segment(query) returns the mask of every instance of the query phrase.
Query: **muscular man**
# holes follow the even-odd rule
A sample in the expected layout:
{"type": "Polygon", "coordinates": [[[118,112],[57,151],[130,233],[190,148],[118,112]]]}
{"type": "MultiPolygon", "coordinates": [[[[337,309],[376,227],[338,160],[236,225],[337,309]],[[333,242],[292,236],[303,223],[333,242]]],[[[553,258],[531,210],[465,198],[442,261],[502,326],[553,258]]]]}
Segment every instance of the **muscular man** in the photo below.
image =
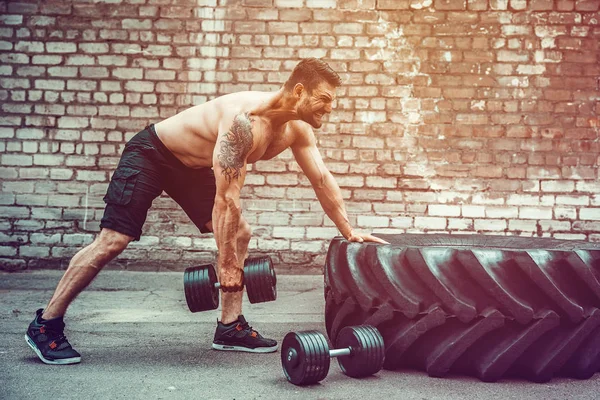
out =
{"type": "Polygon", "coordinates": [[[139,132],[127,143],[104,198],[106,206],[99,233],[93,243],[78,252],[72,259],[53,296],[45,309],[39,309],[26,334],[26,340],[42,361],[49,364],[70,364],[80,362],[80,354],[72,348],[64,335],[63,317],[69,305],[84,288],[88,286],[105,264],[120,254],[132,240],[139,240],[148,210],[153,200],[164,191],[179,204],[202,233],[213,231],[218,249],[217,269],[221,285],[222,313],[217,325],[213,343],[214,349],[256,352],[272,352],[277,350],[277,342],[263,337],[249,326],[242,314],[242,273],[251,231],[241,212],[240,194],[245,178],[247,164],[270,159],[290,147],[297,162],[310,181],[324,210],[347,240],[360,242],[371,241],[386,243],[381,239],[354,231],[348,220],[339,187],[325,166],[319,153],[312,128],[320,128],[324,114],[331,113],[336,89],[341,83],[340,77],[326,63],[316,59],[305,59],[298,64],[283,87],[276,92],[243,92],[226,95],[186,110],[139,132]]]}

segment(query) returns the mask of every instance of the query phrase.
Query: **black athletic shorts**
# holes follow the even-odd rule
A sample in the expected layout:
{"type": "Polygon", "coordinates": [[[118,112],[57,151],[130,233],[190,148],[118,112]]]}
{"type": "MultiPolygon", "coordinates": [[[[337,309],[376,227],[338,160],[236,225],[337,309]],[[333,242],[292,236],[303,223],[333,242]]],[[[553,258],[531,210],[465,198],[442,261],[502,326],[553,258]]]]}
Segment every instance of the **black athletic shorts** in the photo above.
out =
{"type": "Polygon", "coordinates": [[[154,199],[164,191],[178,203],[202,233],[210,232],[205,226],[212,218],[212,212],[216,190],[214,171],[210,168],[193,169],[186,166],[173,155],[159,139],[152,124],[137,134],[126,144],[118,166],[113,175],[104,200],[106,205],[100,227],[114,230],[139,240],[148,211],[154,199]]]}

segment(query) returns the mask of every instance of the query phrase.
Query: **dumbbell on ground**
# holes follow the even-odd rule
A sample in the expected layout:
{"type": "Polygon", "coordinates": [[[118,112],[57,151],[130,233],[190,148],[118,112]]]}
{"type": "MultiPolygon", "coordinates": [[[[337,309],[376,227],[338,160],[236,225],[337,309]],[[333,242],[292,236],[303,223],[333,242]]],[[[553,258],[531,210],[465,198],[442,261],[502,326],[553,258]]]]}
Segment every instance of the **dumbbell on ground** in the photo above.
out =
{"type": "MultiPolygon", "coordinates": [[[[184,273],[184,290],[187,303],[191,312],[195,312],[218,309],[219,304],[219,294],[220,284],[217,279],[216,271],[212,264],[208,264],[187,268],[184,273]]],[[[277,298],[276,285],[276,276],[272,261],[269,256],[260,257],[247,259],[244,264],[244,284],[250,303],[256,303],[273,301],[277,298]]]]}
{"type": "Polygon", "coordinates": [[[337,357],[341,369],[346,375],[357,378],[371,375],[381,370],[385,356],[385,350],[383,338],[375,327],[368,325],[363,325],[352,327],[344,327],[339,333],[336,339],[336,349],[330,350],[326,337],[322,333],[315,331],[289,332],[285,337],[282,344],[281,355],[282,365],[286,379],[296,385],[305,385],[319,382],[327,376],[329,370],[331,357],[337,357]]]}

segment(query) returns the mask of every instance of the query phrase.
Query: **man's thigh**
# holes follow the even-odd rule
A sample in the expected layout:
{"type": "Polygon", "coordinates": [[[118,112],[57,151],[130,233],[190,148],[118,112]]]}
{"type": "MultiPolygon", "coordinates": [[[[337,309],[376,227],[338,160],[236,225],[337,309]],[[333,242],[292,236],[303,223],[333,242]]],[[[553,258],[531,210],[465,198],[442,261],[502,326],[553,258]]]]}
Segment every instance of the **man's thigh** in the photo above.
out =
{"type": "Polygon", "coordinates": [[[186,171],[180,171],[169,180],[165,189],[166,193],[178,203],[202,233],[212,232],[212,223],[209,229],[207,225],[212,219],[212,213],[216,191],[216,184],[213,170],[209,168],[196,169],[186,168],[186,171]]]}
{"type": "Polygon", "coordinates": [[[135,238],[134,240],[139,240],[147,215],[148,210],[151,206],[153,200],[162,193],[164,184],[160,166],[156,162],[154,151],[150,146],[132,145],[128,144],[124,150],[117,168],[114,172],[104,198],[106,205],[100,227],[111,229],[135,238]]]}

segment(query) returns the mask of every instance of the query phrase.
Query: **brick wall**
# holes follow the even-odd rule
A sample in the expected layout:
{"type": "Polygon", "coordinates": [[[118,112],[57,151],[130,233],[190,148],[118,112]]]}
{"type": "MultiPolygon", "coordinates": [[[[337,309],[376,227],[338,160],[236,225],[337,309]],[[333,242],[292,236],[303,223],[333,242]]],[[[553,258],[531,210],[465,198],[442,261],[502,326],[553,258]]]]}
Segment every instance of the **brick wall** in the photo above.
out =
{"type": "MultiPolygon", "coordinates": [[[[125,141],[144,126],[225,93],[242,90],[277,90],[301,57],[320,57],[338,70],[345,82],[328,123],[317,133],[322,154],[341,187],[353,225],[368,232],[439,232],[537,236],[600,241],[600,183],[597,169],[600,161],[600,14],[597,0],[13,0],[0,2],[0,263],[3,269],[62,268],[81,246],[93,241],[103,210],[102,198],[125,141]]],[[[251,253],[272,253],[280,270],[315,271],[321,268],[329,239],[338,233],[320,207],[309,184],[288,151],[275,159],[253,165],[243,192],[245,216],[254,228],[251,253]]],[[[200,235],[170,198],[160,197],[149,215],[142,240],[129,248],[111,267],[135,269],[180,269],[194,263],[214,260],[215,246],[211,235],[200,235]]]]}

